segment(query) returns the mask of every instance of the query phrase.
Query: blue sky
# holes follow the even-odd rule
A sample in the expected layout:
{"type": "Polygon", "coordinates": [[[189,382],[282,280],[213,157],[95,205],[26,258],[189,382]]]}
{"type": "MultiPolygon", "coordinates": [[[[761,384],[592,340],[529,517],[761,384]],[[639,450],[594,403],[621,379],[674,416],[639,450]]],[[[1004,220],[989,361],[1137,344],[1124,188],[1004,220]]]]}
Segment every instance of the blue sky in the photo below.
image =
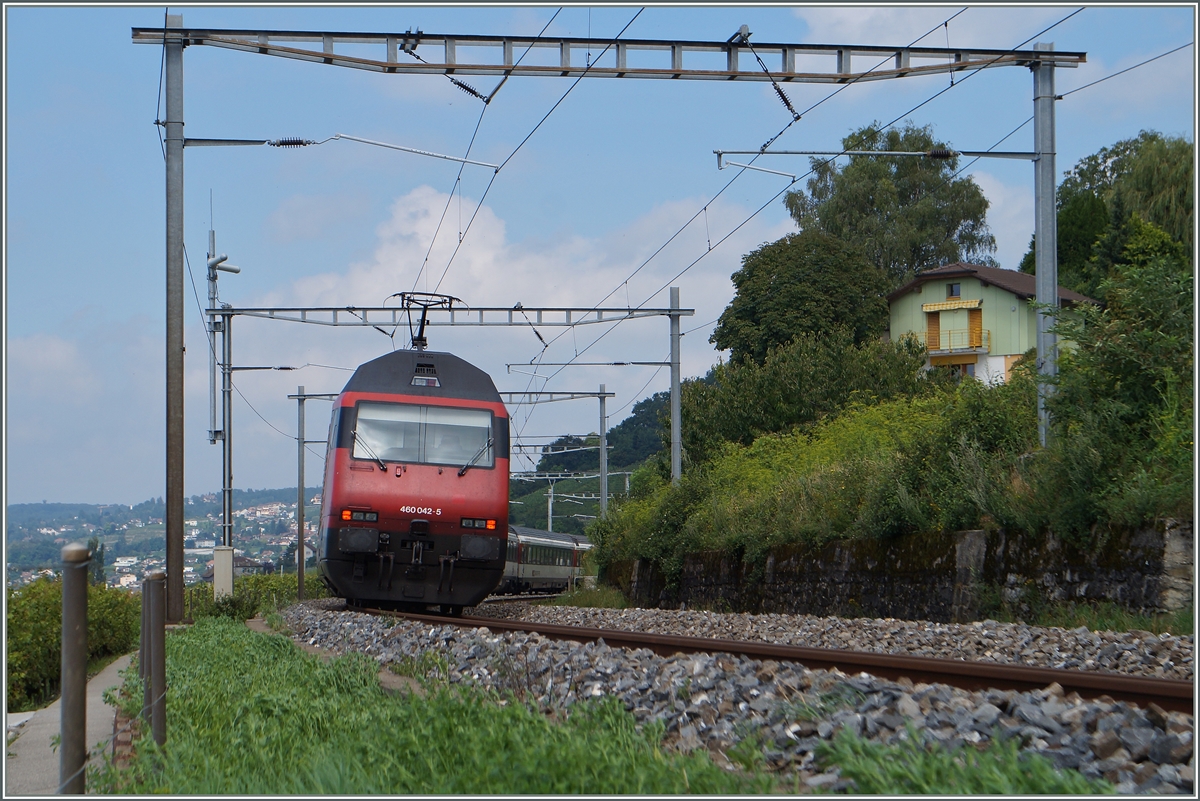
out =
{"type": "MultiPolygon", "coordinates": [[[[700,376],[721,356],[706,340],[733,291],[729,278],[747,251],[795,230],[780,200],[750,216],[788,183],[778,176],[746,172],[690,227],[625,285],[624,280],[733,177],[717,170],[713,149],[755,149],[784,126],[789,117],[767,83],[584,79],[500,172],[453,262],[449,257],[492,174],[470,165],[455,189],[456,164],[341,140],[306,148],[191,148],[186,155],[185,241],[197,290],[205,295],[203,262],[211,219],[218,245],[243,272],[221,277],[221,299],[236,305],[378,305],[393,292],[436,285],[476,306],[590,306],[616,288],[608,304],[665,306],[667,280],[703,255],[676,283],[695,317],[685,322],[683,374],[700,376]],[[450,192],[454,195],[421,279],[418,275],[450,192]],[[719,248],[706,249],[743,223],[719,248]]],[[[137,502],[164,492],[164,175],[156,126],[161,48],[131,44],[131,28],[161,25],[163,6],[28,7],[5,6],[5,476],[7,501],[137,502]]],[[[204,47],[185,51],[185,116],[188,137],[323,139],[341,133],[454,155],[463,155],[483,106],[440,76],[385,75],[204,47]]],[[[637,14],[627,38],[725,40],[746,23],[755,41],[905,45],[934,28],[922,45],[1013,48],[1080,6],[967,7],[946,6],[807,7],[565,6],[545,35],[613,37],[637,14]]],[[[315,365],[296,372],[241,372],[234,405],[236,487],[286,487],[295,483],[295,390],[338,392],[355,365],[392,349],[392,341],[372,330],[330,329],[240,319],[235,325],[236,365],[315,365]]],[[[1083,157],[1146,128],[1194,140],[1196,54],[1192,46],[1057,103],[1058,174],[1083,157]]],[[[305,8],[190,6],[170,9],[194,27],[534,35],[558,6],[305,8]]],[[[1039,38],[1063,50],[1087,51],[1086,65],[1056,73],[1060,95],[1194,40],[1194,7],[1087,7],[1039,38]]],[[[1023,68],[984,70],[908,117],[959,149],[986,149],[1032,114],[1032,76],[1023,68]]],[[[824,150],[872,120],[890,121],[948,86],[947,75],[854,85],[807,114],[774,144],[777,149],[824,150]]],[[[513,78],[485,112],[471,157],[503,162],[571,86],[573,78],[513,78]]],[[[186,492],[193,494],[220,488],[220,449],[207,443],[207,362],[202,320],[189,278],[186,287],[186,492]]],[[[981,160],[969,171],[985,192],[1000,265],[1015,269],[1033,229],[1033,172],[1028,162],[981,160]]],[[[529,329],[433,329],[431,347],[459,353],[490,372],[501,390],[524,390],[531,380],[504,367],[538,358],[543,346],[529,329]]],[[[601,382],[618,395],[608,406],[615,425],[638,399],[668,387],[667,369],[575,367],[562,370],[546,389],[593,390],[601,382]]],[[[663,360],[669,351],[666,319],[620,325],[583,360],[663,360]]],[[[596,430],[596,403],[576,401],[513,410],[518,430],[526,438],[596,430]]],[[[559,339],[542,359],[565,362],[604,330],[583,326],[559,339]]],[[[801,111],[830,94],[829,85],[791,84],[785,90],[801,111]]],[[[309,438],[324,435],[326,406],[309,404],[309,438]]],[[[803,174],[806,160],[774,156],[770,168],[803,174]]],[[[1000,149],[1032,149],[1030,124],[1000,149]]],[[[496,78],[465,78],[482,92],[492,92],[496,78]]],[[[309,458],[309,484],[319,482],[320,458],[309,458]]]]}

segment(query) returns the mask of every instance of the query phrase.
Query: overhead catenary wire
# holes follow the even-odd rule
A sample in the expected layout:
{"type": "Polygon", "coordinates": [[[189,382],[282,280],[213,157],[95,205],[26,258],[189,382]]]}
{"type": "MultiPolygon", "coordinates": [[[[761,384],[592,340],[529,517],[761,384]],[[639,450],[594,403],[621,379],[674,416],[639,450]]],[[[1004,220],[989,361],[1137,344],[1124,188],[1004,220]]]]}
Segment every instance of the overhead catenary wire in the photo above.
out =
{"type": "MultiPolygon", "coordinates": [[[[708,246],[712,249],[711,236],[708,232],[708,209],[745,171],[740,169],[719,191],[706,201],[704,205],[620,283],[594,306],[593,311],[615,294],[623,284],[628,292],[628,283],[698,218],[703,214],[705,221],[708,246]]],[[[881,60],[863,73],[832,92],[800,113],[801,118],[839,93],[891,61],[890,56],[881,60]]],[[[790,128],[797,119],[793,119],[762,146],[761,150],[764,150],[790,128]]],[[[939,29],[943,23],[939,24],[909,43],[910,48],[939,29]]],[[[964,7],[946,20],[948,22],[968,10],[964,7]]],[[[565,334],[565,330],[551,339],[551,344],[565,334]]],[[[751,164],[758,158],[751,158],[751,164]]]]}
{"type": "MultiPolygon", "coordinates": [[[[1187,44],[1177,47],[1134,65],[1069,91],[1061,95],[1057,95],[1055,99],[1062,99],[1071,94],[1094,86],[1117,76],[1151,63],[1157,60],[1192,45],[1188,42],[1187,44]]],[[[932,188],[925,191],[916,199],[918,203],[949,185],[951,181],[960,176],[985,156],[976,156],[932,188]]],[[[990,152],[1034,120],[1034,116],[1031,115],[998,140],[984,152],[990,152]]]]}
{"type": "MultiPolygon", "coordinates": [[[[902,114],[879,129],[886,130],[918,109],[957,86],[961,86],[966,81],[1003,57],[1065,22],[1085,9],[1081,7],[1024,40],[1007,51],[970,72],[953,86],[946,87],[902,114]]],[[[747,217],[717,242],[716,246],[706,251],[672,277],[636,307],[640,309],[647,303],[705,258],[738,230],[743,227],[766,208],[773,203],[799,181],[815,172],[815,165],[809,172],[795,179],[747,217]]],[[[612,325],[599,335],[578,354],[581,356],[612,332],[623,321],[615,321],[612,325]]],[[[558,375],[566,366],[559,368],[547,378],[547,381],[558,375]]],[[[825,165],[833,160],[836,156],[824,160],[825,165]]],[[[576,360],[577,356],[568,360],[568,364],[576,360]]]]}
{"type": "MultiPolygon", "coordinates": [[[[632,272],[622,283],[618,285],[596,304],[596,309],[620,289],[623,283],[628,293],[628,283],[634,277],[690,226],[701,214],[705,216],[707,249],[704,255],[711,253],[714,248],[711,242],[711,236],[708,232],[708,207],[728,189],[746,170],[739,171],[682,226],[678,229],[657,249],[632,272]]],[[[804,115],[852,84],[889,62],[889,58],[880,61],[860,76],[839,88],[805,110],[804,115]]],[[[799,180],[794,177],[791,183],[718,242],[718,246],[774,201],[784,192],[791,188],[799,180]]],[[[568,363],[575,361],[581,355],[606,336],[620,324],[619,320],[603,332],[580,352],[576,347],[576,354],[568,363]]],[[[800,116],[794,116],[785,126],[762,146],[763,151],[783,135],[795,122],[799,120],[800,116]]],[[[556,335],[543,348],[537,359],[539,367],[547,348],[565,334],[565,330],[556,335]]],[[[940,24],[913,40],[910,46],[914,45],[937,30],[940,24]]],[[[564,365],[549,376],[544,378],[544,386],[565,369],[564,365]]],[[[533,412],[536,407],[531,406],[526,416],[525,421],[521,428],[528,424],[533,412]]],[[[967,8],[963,8],[948,18],[947,22],[962,14],[967,8]]],[[[702,256],[678,274],[683,274],[703,258],[702,256]]],[[[651,296],[637,307],[640,308],[655,295],[651,296]]],[[[751,165],[758,158],[757,154],[751,160],[751,165]]],[[[661,292],[661,288],[653,294],[661,292]]],[[[533,378],[529,383],[531,386],[533,378]]]]}
{"type": "Polygon", "coordinates": [[[1127,68],[1121,70],[1087,84],[1065,92],[1056,96],[1055,100],[1060,100],[1071,94],[1086,89],[1135,69],[1139,68],[1159,59],[1163,58],[1185,48],[1193,46],[1194,42],[1189,42],[1127,68]]]}
{"type": "MultiPolygon", "coordinates": [[[[462,242],[467,240],[467,234],[475,221],[475,217],[479,215],[479,211],[484,207],[484,201],[487,197],[487,193],[492,191],[492,185],[496,182],[496,178],[500,173],[524,146],[550,117],[554,112],[563,102],[588,74],[592,67],[590,65],[584,68],[583,72],[569,87],[558,100],[538,122],[526,136],[504,160],[492,175],[491,180],[488,180],[487,185],[484,189],[484,194],[480,195],[479,203],[475,205],[475,210],[472,214],[467,222],[467,227],[462,230],[462,234],[455,247],[454,252],[450,254],[450,260],[446,262],[445,270],[442,271],[442,277],[438,278],[438,283],[434,284],[433,291],[437,291],[442,287],[442,283],[445,279],[446,275],[462,247],[462,242]]],[[[638,8],[637,12],[613,38],[613,42],[616,42],[635,21],[646,8],[638,8]]],[[[612,47],[612,43],[606,44],[605,48],[595,59],[599,61],[606,52],[612,47]]]]}

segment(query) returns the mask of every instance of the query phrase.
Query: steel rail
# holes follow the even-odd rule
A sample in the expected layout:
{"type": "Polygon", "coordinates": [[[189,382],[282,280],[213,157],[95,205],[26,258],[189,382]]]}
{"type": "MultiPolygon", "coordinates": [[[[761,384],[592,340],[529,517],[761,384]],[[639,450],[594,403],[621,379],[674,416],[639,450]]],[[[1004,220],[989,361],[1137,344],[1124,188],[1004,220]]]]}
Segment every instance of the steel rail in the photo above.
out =
{"type": "Polygon", "coordinates": [[[1067,693],[1074,692],[1085,698],[1109,697],[1144,707],[1152,703],[1167,711],[1194,712],[1194,683],[1186,680],[1133,676],[1111,672],[1039,667],[990,662],[807,647],[771,643],[645,633],[479,617],[452,617],[346,606],[349,610],[401,618],[428,624],[449,624],[465,627],[485,627],[494,631],[535,632],[550,639],[594,642],[602,639],[607,645],[634,649],[645,648],[664,657],[679,653],[726,653],[759,659],[799,663],[810,669],[836,669],[851,675],[864,672],[893,681],[904,677],[916,683],[942,683],[967,691],[990,689],[1025,691],[1042,689],[1056,682],[1067,693]]]}

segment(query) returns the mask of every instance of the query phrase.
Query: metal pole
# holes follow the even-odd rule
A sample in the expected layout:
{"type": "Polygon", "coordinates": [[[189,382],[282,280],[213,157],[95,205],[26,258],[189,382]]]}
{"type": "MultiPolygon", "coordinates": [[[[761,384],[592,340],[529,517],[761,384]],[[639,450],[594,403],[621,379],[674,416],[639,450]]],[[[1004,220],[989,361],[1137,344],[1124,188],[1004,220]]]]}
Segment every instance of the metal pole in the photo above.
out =
{"type": "Polygon", "coordinates": [[[85,773],[83,769],[87,755],[86,740],[87,592],[89,552],[85,544],[71,543],[61,549],[63,583],[62,596],[61,669],[61,706],[59,794],[81,794],[85,792],[85,773]]]}
{"type": "MultiPolygon", "coordinates": [[[[674,485],[679,482],[681,475],[681,416],[680,393],[680,315],[674,311],[670,315],[671,356],[670,354],[671,375],[670,404],[671,446],[671,480],[674,485]]],[[[670,308],[677,311],[680,307],[679,287],[670,287],[670,308]]]]}
{"type": "MultiPolygon", "coordinates": [[[[1055,143],[1055,111],[1054,62],[1039,62],[1034,66],[1035,146],[1038,158],[1035,164],[1035,252],[1036,298],[1038,305],[1058,307],[1057,284],[1057,260],[1055,143]]],[[[1040,376],[1037,404],[1039,441],[1045,447],[1049,437],[1049,417],[1044,400],[1053,390],[1047,382],[1057,374],[1057,337],[1049,330],[1055,320],[1040,307],[1036,312],[1037,365],[1040,376]]],[[[1034,50],[1052,51],[1054,44],[1037,43],[1034,50]]]]}
{"type": "MultiPolygon", "coordinates": [[[[169,620],[177,622],[183,619],[184,459],[184,260],[184,172],[183,39],[169,33],[164,37],[166,118],[163,123],[165,131],[166,213],[166,466],[165,527],[166,568],[169,586],[166,615],[169,620]]],[[[167,15],[168,28],[182,28],[182,15],[167,15]]]]}
{"type": "Polygon", "coordinates": [[[547,532],[553,532],[553,513],[554,491],[554,483],[552,480],[549,484],[549,492],[547,496],[547,532]]]}
{"type": "Polygon", "coordinates": [[[600,514],[603,518],[607,511],[608,485],[607,430],[606,399],[605,395],[606,387],[602,383],[599,388],[600,420],[600,433],[599,437],[600,453],[599,469],[600,475],[600,514]]]}
{"type": "Polygon", "coordinates": [[[150,575],[145,575],[142,582],[142,598],[143,608],[140,653],[140,666],[139,673],[143,681],[143,704],[141,712],[141,716],[148,722],[150,718],[152,701],[151,682],[151,670],[153,631],[151,623],[151,612],[153,584],[150,575]]]}
{"type": "Polygon", "coordinates": [[[298,408],[298,469],[297,512],[296,516],[298,541],[297,545],[299,557],[297,569],[298,587],[298,600],[304,600],[304,494],[304,463],[305,433],[304,398],[305,390],[304,386],[298,386],[297,392],[298,408]]]}
{"type": "Polygon", "coordinates": [[[141,624],[139,632],[139,650],[138,655],[139,665],[138,676],[144,679],[148,675],[146,669],[148,662],[148,643],[149,617],[148,596],[146,590],[146,579],[143,578],[141,593],[141,624]]]}
{"type": "Polygon", "coordinates": [[[232,499],[232,375],[232,356],[231,331],[232,315],[223,313],[222,318],[222,430],[223,434],[222,471],[222,544],[226,547],[232,547],[233,506],[232,499]]]}
{"type": "MultiPolygon", "coordinates": [[[[216,374],[217,370],[216,331],[218,327],[216,320],[216,315],[209,313],[208,321],[210,412],[209,439],[210,444],[215,444],[218,432],[216,423],[217,395],[216,374]]],[[[208,289],[208,309],[215,309],[217,305],[217,269],[210,262],[216,257],[215,240],[215,231],[210,229],[208,255],[209,265],[207,269],[208,289]]]]}
{"type": "Polygon", "coordinates": [[[151,696],[150,708],[151,726],[154,741],[160,746],[164,744],[166,739],[165,666],[165,634],[164,605],[168,575],[161,572],[157,572],[150,575],[147,582],[150,595],[150,677],[149,681],[151,696]]]}

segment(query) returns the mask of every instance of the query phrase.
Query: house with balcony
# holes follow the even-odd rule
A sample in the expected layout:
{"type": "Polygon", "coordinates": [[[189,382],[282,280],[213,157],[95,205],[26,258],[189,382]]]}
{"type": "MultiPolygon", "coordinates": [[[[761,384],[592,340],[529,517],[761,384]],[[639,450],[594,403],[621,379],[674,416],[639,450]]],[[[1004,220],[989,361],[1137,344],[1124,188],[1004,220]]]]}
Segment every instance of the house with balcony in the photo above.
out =
{"type": "MultiPolygon", "coordinates": [[[[920,273],[911,281],[888,295],[890,314],[889,338],[896,340],[910,333],[915,334],[927,347],[927,367],[944,366],[956,374],[975,377],[988,383],[1007,381],[1014,363],[1025,353],[1036,346],[1036,316],[1028,301],[1036,299],[1036,279],[1034,275],[1011,270],[964,263],[955,263],[920,273]]],[[[1058,291],[1059,304],[1064,307],[1098,301],[1059,286],[1058,291]]]]}

